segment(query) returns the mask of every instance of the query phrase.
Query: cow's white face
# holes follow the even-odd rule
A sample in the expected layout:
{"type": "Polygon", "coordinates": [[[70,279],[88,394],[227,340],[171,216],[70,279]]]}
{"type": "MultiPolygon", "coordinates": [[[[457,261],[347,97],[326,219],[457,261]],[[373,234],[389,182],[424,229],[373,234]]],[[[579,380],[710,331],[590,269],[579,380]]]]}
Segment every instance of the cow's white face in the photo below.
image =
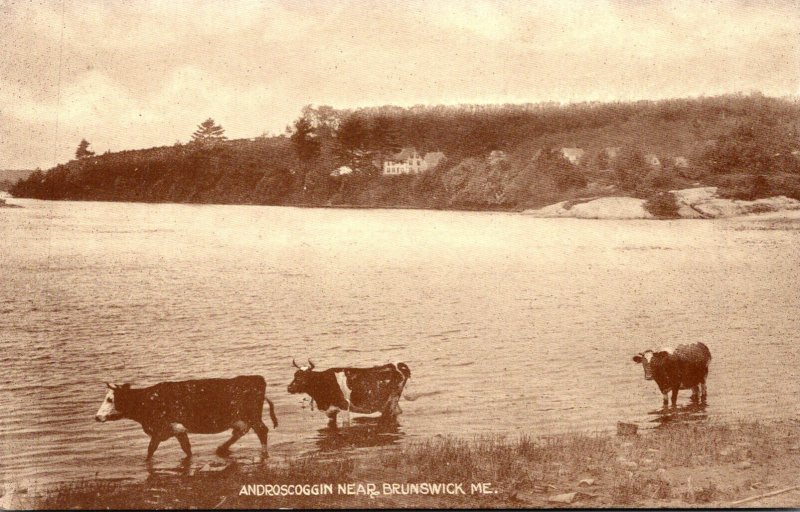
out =
{"type": "Polygon", "coordinates": [[[652,350],[647,350],[634,356],[632,361],[642,364],[644,371],[644,376],[645,380],[653,380],[651,365],[653,361],[654,357],[665,357],[673,353],[672,348],[662,348],[659,352],[655,352],[652,350]]]}
{"type": "Polygon", "coordinates": [[[122,413],[117,410],[115,396],[115,388],[112,388],[109,384],[109,388],[103,401],[95,416],[96,421],[101,422],[117,420],[123,417],[122,413]]]}

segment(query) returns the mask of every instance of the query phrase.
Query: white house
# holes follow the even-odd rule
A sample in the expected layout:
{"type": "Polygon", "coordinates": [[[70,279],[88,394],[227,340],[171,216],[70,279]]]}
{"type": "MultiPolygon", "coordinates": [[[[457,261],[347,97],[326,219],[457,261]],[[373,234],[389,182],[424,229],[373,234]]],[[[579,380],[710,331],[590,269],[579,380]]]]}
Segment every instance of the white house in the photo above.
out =
{"type": "Polygon", "coordinates": [[[580,163],[585,153],[585,150],[578,148],[569,148],[565,147],[560,149],[561,155],[572,163],[572,164],[577,165],[580,163]]]}
{"type": "Polygon", "coordinates": [[[492,165],[496,165],[503,161],[507,160],[508,156],[506,152],[502,150],[492,150],[488,157],[488,162],[492,165]]]}
{"type": "Polygon", "coordinates": [[[354,170],[348,166],[342,166],[332,171],[330,175],[333,176],[341,176],[351,174],[354,170]]]}
{"type": "Polygon", "coordinates": [[[417,174],[432,168],[439,164],[442,160],[446,158],[444,154],[440,152],[429,152],[423,156],[414,148],[403,148],[400,152],[386,159],[383,163],[383,175],[417,174]]]}
{"type": "Polygon", "coordinates": [[[661,167],[661,163],[657,155],[653,154],[647,154],[643,156],[646,163],[646,164],[654,168],[659,168],[661,167]]]}
{"type": "Polygon", "coordinates": [[[678,156],[673,158],[673,167],[677,169],[685,169],[689,167],[689,164],[687,158],[683,156],[678,156]]]}

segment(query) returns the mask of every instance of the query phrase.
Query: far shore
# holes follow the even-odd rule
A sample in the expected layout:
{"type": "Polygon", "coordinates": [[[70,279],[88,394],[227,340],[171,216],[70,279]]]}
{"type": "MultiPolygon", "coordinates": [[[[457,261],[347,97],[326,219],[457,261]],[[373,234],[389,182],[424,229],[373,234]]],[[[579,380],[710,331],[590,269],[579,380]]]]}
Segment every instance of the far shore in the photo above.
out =
{"type": "Polygon", "coordinates": [[[491,436],[469,438],[439,436],[400,447],[374,449],[356,454],[320,453],[242,466],[221,462],[218,466],[194,468],[185,476],[151,475],[146,481],[134,482],[93,479],[42,489],[15,489],[0,499],[3,508],[85,509],[124,508],[541,508],[563,507],[580,508],[634,507],[640,508],[797,507],[800,502],[800,418],[766,422],[753,421],[725,424],[704,421],[670,424],[638,434],[622,436],[605,433],[576,433],[536,438],[526,435],[514,438],[491,436]],[[438,487],[424,487],[422,483],[445,484],[438,487]]]}
{"type": "MultiPolygon", "coordinates": [[[[794,218],[800,210],[800,201],[783,196],[779,196],[749,200],[742,200],[719,197],[717,187],[698,187],[687,189],[669,191],[675,203],[675,211],[670,215],[656,215],[648,211],[647,204],[648,200],[629,196],[606,196],[581,198],[560,202],[536,209],[492,208],[429,208],[413,206],[394,205],[314,204],[263,205],[248,203],[243,204],[221,203],[172,203],[156,202],[143,204],[222,205],[239,206],[282,206],[292,208],[378,210],[406,210],[472,212],[519,213],[529,216],[543,218],[569,218],[603,220],[663,220],[686,219],[718,219],[757,216],[761,218],[794,218]]],[[[10,204],[0,197],[0,207],[11,207],[18,208],[22,205],[10,204]]],[[[100,202],[117,202],[115,201],[96,201],[100,202]]]]}

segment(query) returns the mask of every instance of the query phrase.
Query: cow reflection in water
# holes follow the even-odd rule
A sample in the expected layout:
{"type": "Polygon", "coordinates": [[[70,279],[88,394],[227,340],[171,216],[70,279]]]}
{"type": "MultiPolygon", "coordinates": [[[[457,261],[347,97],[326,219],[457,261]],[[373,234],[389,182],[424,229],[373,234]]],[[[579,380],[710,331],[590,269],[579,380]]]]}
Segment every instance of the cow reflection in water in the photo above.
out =
{"type": "Polygon", "coordinates": [[[328,426],[319,430],[316,443],[320,451],[334,451],[351,448],[363,448],[383,446],[387,446],[397,443],[404,435],[397,422],[385,421],[378,417],[357,417],[352,420],[350,428],[344,429],[328,426]]]}
{"type": "Polygon", "coordinates": [[[656,416],[649,422],[658,424],[656,428],[666,427],[676,425],[704,421],[708,419],[707,408],[707,402],[692,402],[686,405],[670,408],[662,408],[648,412],[649,415],[656,416]]]}

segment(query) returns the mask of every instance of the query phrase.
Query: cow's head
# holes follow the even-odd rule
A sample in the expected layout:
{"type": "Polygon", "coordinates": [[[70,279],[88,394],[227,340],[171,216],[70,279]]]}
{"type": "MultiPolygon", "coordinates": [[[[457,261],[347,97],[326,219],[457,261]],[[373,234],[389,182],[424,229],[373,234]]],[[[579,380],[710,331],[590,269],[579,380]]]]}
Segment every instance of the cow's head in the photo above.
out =
{"type": "Polygon", "coordinates": [[[104,399],[100,407],[95,416],[96,421],[101,422],[117,420],[123,418],[123,413],[118,410],[117,403],[120,395],[124,393],[130,388],[130,384],[125,384],[119,385],[107,383],[108,390],[104,399]]]}
{"type": "Polygon", "coordinates": [[[311,378],[312,372],[315,366],[309,359],[308,361],[309,365],[301,367],[297,365],[293,358],[292,364],[297,370],[294,375],[294,380],[287,386],[287,391],[292,394],[303,393],[308,390],[309,379],[311,378]]]}
{"type": "Polygon", "coordinates": [[[639,363],[643,364],[645,380],[653,380],[652,371],[652,366],[661,366],[664,360],[669,356],[672,351],[669,349],[662,349],[658,351],[648,350],[633,356],[633,361],[638,364],[639,363]]]}

